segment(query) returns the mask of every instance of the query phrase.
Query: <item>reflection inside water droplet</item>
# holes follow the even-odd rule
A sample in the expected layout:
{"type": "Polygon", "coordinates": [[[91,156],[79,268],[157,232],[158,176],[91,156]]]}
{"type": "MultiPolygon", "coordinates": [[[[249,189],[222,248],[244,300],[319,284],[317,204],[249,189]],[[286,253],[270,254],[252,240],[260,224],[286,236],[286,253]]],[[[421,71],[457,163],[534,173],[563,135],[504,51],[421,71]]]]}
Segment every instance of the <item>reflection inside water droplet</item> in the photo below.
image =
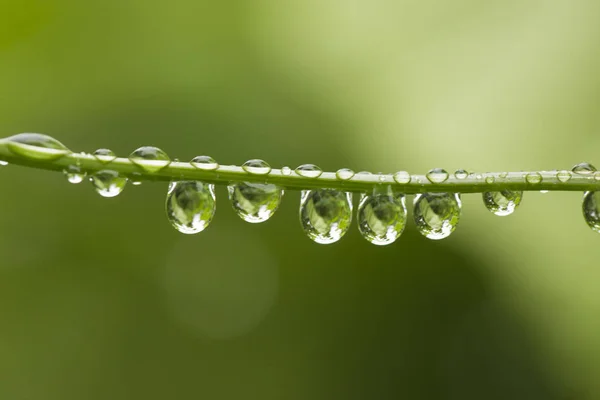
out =
{"type": "Polygon", "coordinates": [[[170,184],[166,200],[166,209],[167,217],[171,224],[180,232],[186,234],[196,234],[206,229],[212,220],[216,209],[216,202],[214,190],[214,185],[196,181],[177,181],[170,184]]]}
{"type": "Polygon", "coordinates": [[[219,165],[212,157],[208,156],[198,156],[193,158],[190,162],[191,165],[196,168],[204,170],[216,170],[219,166],[219,165]]]}
{"type": "Polygon", "coordinates": [[[106,164],[111,162],[116,159],[116,155],[112,150],[102,148],[104,149],[99,149],[94,152],[92,155],[102,163],[106,164]]]}
{"type": "Polygon", "coordinates": [[[73,184],[77,184],[82,182],[86,176],[86,173],[81,171],[81,168],[77,165],[69,165],[65,170],[64,168],[63,172],[69,182],[73,184]]]}
{"type": "Polygon", "coordinates": [[[455,229],[459,221],[461,212],[461,201],[458,194],[442,193],[427,193],[423,194],[419,194],[415,197],[413,210],[414,218],[417,229],[421,234],[430,239],[437,240],[448,237],[455,229]]]}
{"type": "Polygon", "coordinates": [[[346,168],[341,168],[343,169],[339,169],[336,173],[336,177],[340,180],[348,180],[355,176],[355,172],[353,170],[346,168]]]}
{"type": "Polygon", "coordinates": [[[484,204],[488,210],[498,216],[506,216],[512,214],[522,201],[523,193],[522,191],[516,191],[504,190],[502,191],[482,193],[484,204]]]}
{"type": "Polygon", "coordinates": [[[596,232],[600,233],[600,192],[596,191],[595,192],[589,191],[584,193],[582,205],[582,209],[585,221],[592,230],[596,232]]]}
{"type": "Polygon", "coordinates": [[[390,191],[390,193],[374,193],[368,196],[363,194],[360,201],[357,214],[358,226],[360,232],[365,239],[374,244],[379,245],[387,245],[392,243],[399,238],[405,228],[406,222],[406,212],[405,195],[398,193],[394,193],[390,191]]]}
{"type": "Polygon", "coordinates": [[[302,191],[300,207],[300,221],[303,228],[308,237],[314,241],[321,244],[330,244],[336,242],[341,239],[349,229],[352,219],[352,194],[333,189],[318,189],[316,190],[308,190],[302,191]]]}
{"type": "Polygon", "coordinates": [[[256,175],[266,175],[271,171],[271,167],[266,161],[258,159],[247,160],[242,166],[242,169],[248,173],[256,175]]]}
{"type": "Polygon", "coordinates": [[[151,173],[155,173],[169,165],[171,161],[168,155],[162,150],[156,147],[150,146],[144,146],[135,150],[129,155],[129,159],[147,172],[151,173]]]}
{"type": "Polygon", "coordinates": [[[47,135],[36,133],[22,133],[7,138],[7,146],[9,150],[16,154],[27,158],[41,160],[55,160],[60,158],[71,152],[64,144],[54,138],[47,135]]]}
{"type": "Polygon", "coordinates": [[[445,182],[448,178],[449,175],[447,171],[441,168],[434,168],[436,169],[431,169],[426,175],[427,179],[432,183],[441,183],[445,182]]]}
{"type": "Polygon", "coordinates": [[[411,179],[411,175],[406,171],[397,171],[393,176],[393,178],[397,183],[402,184],[406,184],[410,183],[411,179]]]}
{"type": "Polygon", "coordinates": [[[116,171],[108,170],[101,170],[91,176],[90,181],[94,186],[97,193],[104,197],[110,198],[119,195],[124,189],[128,179],[120,176],[116,171]]]}
{"type": "Polygon", "coordinates": [[[233,184],[228,186],[229,198],[236,213],[244,220],[251,223],[259,223],[267,221],[275,212],[280,205],[283,194],[283,190],[278,186],[271,184],[261,184],[245,182],[243,183],[233,184]]]}
{"type": "Polygon", "coordinates": [[[299,175],[308,178],[318,178],[322,173],[322,169],[317,166],[313,164],[303,164],[296,168],[295,172],[299,175]]]}

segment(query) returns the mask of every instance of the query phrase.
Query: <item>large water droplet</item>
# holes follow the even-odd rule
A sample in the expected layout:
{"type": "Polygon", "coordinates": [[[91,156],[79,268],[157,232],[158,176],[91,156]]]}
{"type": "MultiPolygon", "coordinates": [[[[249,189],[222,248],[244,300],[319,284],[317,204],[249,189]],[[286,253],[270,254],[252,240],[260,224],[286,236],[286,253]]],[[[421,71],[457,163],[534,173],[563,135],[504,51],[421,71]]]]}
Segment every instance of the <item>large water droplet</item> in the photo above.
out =
{"type": "Polygon", "coordinates": [[[411,179],[411,175],[406,171],[397,171],[393,176],[393,178],[397,183],[402,184],[406,184],[410,183],[411,179]]]}
{"type": "Polygon", "coordinates": [[[459,169],[455,171],[454,175],[456,179],[463,180],[467,178],[469,174],[468,171],[467,171],[463,169],[459,169]]]}
{"type": "Polygon", "coordinates": [[[241,167],[248,173],[259,175],[266,175],[271,171],[271,167],[266,161],[258,159],[253,159],[245,162],[241,167]]]}
{"type": "Polygon", "coordinates": [[[439,168],[434,168],[436,169],[431,169],[426,175],[427,179],[432,183],[441,183],[445,182],[448,178],[448,173],[446,170],[439,168]]]}
{"type": "Polygon", "coordinates": [[[580,175],[590,175],[597,170],[596,169],[592,164],[586,162],[582,162],[574,166],[572,169],[573,172],[580,175]]]}
{"type": "Polygon", "coordinates": [[[118,195],[123,191],[125,187],[127,182],[127,178],[120,176],[117,171],[107,170],[102,170],[97,172],[90,177],[90,180],[94,186],[97,193],[104,197],[114,197],[118,195]]]}
{"type": "Polygon", "coordinates": [[[557,172],[556,176],[559,181],[564,183],[570,180],[572,176],[571,172],[564,170],[557,172]]]}
{"type": "Polygon", "coordinates": [[[171,161],[168,155],[162,150],[156,147],[150,146],[144,146],[135,150],[129,155],[129,159],[134,163],[149,173],[154,173],[159,171],[169,165],[171,161]]]}
{"type": "Polygon", "coordinates": [[[483,200],[487,209],[498,216],[506,216],[512,214],[521,202],[523,195],[523,191],[517,191],[503,190],[503,191],[483,193],[483,200]]]}
{"type": "Polygon", "coordinates": [[[166,200],[166,211],[167,217],[171,224],[180,232],[186,234],[195,234],[204,230],[211,222],[215,213],[216,207],[216,203],[214,189],[214,185],[196,181],[177,181],[170,184],[166,200]]]}
{"type": "Polygon", "coordinates": [[[103,148],[97,150],[93,153],[94,157],[100,161],[102,163],[106,164],[111,162],[118,157],[116,155],[112,150],[103,148]]]}
{"type": "Polygon", "coordinates": [[[582,207],[584,218],[589,227],[596,232],[600,233],[600,191],[595,191],[593,192],[589,191],[584,193],[582,207]]]}
{"type": "Polygon", "coordinates": [[[417,230],[423,235],[430,239],[438,240],[448,237],[455,229],[459,221],[461,212],[461,201],[458,194],[444,193],[426,193],[424,194],[419,194],[415,197],[413,214],[417,230]]]}
{"type": "Polygon", "coordinates": [[[190,162],[191,165],[196,168],[204,170],[213,170],[218,169],[219,165],[212,157],[208,156],[198,156],[193,158],[190,162]]]}
{"type": "Polygon", "coordinates": [[[80,167],[77,165],[70,165],[65,169],[64,168],[63,172],[67,178],[68,182],[75,184],[81,183],[84,179],[86,175],[86,172],[82,172],[80,167]]]}
{"type": "Polygon", "coordinates": [[[304,190],[301,195],[300,212],[300,221],[303,228],[308,237],[314,241],[321,244],[328,244],[336,242],[347,232],[351,224],[352,218],[352,194],[333,189],[320,189],[316,190],[304,190]]]}
{"type": "Polygon", "coordinates": [[[540,173],[536,172],[531,172],[533,173],[528,173],[525,177],[526,182],[532,184],[537,184],[541,182],[542,180],[542,176],[540,173]]]}
{"type": "Polygon", "coordinates": [[[357,214],[358,226],[359,230],[364,238],[370,242],[377,245],[387,245],[393,243],[402,233],[406,224],[406,211],[405,196],[402,194],[392,194],[375,193],[369,196],[363,195],[361,198],[357,214]]]}
{"type": "Polygon", "coordinates": [[[303,164],[296,168],[295,172],[299,175],[304,177],[311,178],[318,178],[322,173],[322,169],[317,166],[313,164],[303,164]]]}
{"type": "Polygon", "coordinates": [[[21,133],[8,138],[7,146],[12,152],[18,155],[32,159],[43,160],[55,160],[60,158],[71,152],[66,146],[57,140],[47,135],[35,133],[21,133]]]}
{"type": "Polygon", "coordinates": [[[336,173],[336,177],[340,180],[348,180],[355,176],[355,172],[353,170],[346,168],[341,168],[343,169],[339,169],[336,173]]]}
{"type": "Polygon", "coordinates": [[[272,184],[261,184],[245,182],[234,184],[228,186],[229,198],[236,213],[244,220],[251,223],[260,223],[266,221],[275,213],[281,202],[283,191],[280,187],[272,184]]]}

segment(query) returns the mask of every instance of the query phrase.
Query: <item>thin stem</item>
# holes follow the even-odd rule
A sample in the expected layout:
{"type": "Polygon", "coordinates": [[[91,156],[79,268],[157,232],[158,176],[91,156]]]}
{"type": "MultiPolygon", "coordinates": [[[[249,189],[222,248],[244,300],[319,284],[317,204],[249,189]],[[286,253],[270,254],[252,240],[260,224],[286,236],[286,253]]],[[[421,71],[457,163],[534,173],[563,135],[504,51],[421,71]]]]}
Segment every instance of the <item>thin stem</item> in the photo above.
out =
{"type": "Polygon", "coordinates": [[[573,173],[571,178],[565,182],[558,180],[556,171],[535,171],[502,173],[496,172],[481,174],[470,174],[464,179],[458,179],[450,174],[447,180],[441,183],[432,183],[423,175],[412,175],[409,183],[402,184],[395,181],[392,174],[381,175],[360,173],[347,180],[339,180],[334,172],[324,172],[317,178],[309,178],[301,176],[293,172],[285,176],[280,169],[272,169],[268,175],[249,174],[241,166],[228,166],[222,165],[216,170],[205,170],[199,169],[186,162],[172,162],[164,168],[153,173],[147,171],[127,158],[116,158],[108,163],[102,162],[92,155],[84,153],[68,153],[56,159],[49,159],[44,154],[45,149],[41,147],[38,155],[35,148],[29,148],[27,156],[13,152],[7,144],[8,139],[1,139],[0,144],[0,158],[10,164],[55,171],[63,171],[70,166],[77,165],[83,173],[92,174],[101,170],[113,170],[126,177],[142,181],[159,181],[192,180],[218,184],[227,184],[239,182],[270,183],[289,190],[329,188],[350,192],[370,192],[381,185],[389,186],[394,190],[402,193],[411,194],[434,192],[477,193],[507,190],[520,191],[600,191],[600,180],[596,180],[594,174],[582,175],[573,173]],[[529,183],[525,178],[526,174],[538,173],[543,177],[540,183],[529,183]],[[493,176],[493,181],[485,179],[493,176]]]}

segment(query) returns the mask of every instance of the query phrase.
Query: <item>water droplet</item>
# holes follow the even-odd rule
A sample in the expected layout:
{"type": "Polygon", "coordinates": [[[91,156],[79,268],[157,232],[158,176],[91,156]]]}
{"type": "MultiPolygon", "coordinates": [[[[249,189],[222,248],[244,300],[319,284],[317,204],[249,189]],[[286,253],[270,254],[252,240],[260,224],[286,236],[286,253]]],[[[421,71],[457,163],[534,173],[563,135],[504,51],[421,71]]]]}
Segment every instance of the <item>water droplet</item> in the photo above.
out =
{"type": "Polygon", "coordinates": [[[431,169],[426,175],[427,179],[432,183],[441,183],[445,182],[448,178],[448,173],[446,170],[439,168],[434,168],[436,169],[431,169]]]}
{"type": "Polygon", "coordinates": [[[596,232],[600,233],[600,191],[589,191],[584,193],[582,207],[584,218],[589,227],[596,232]]]}
{"type": "Polygon", "coordinates": [[[414,200],[414,209],[413,213],[417,229],[420,233],[430,239],[437,240],[448,237],[455,229],[459,221],[461,212],[461,201],[458,194],[444,193],[426,193],[417,195],[414,200]]]}
{"type": "Polygon", "coordinates": [[[230,185],[228,186],[229,198],[236,213],[244,220],[251,223],[260,223],[266,221],[275,213],[281,202],[283,191],[280,187],[272,184],[261,184],[244,182],[230,185]]]}
{"type": "Polygon", "coordinates": [[[541,182],[542,180],[542,176],[540,173],[536,172],[530,172],[532,173],[528,173],[525,177],[526,182],[532,184],[536,184],[541,182]]]}
{"type": "Polygon", "coordinates": [[[478,174],[475,176],[477,180],[480,180],[484,177],[480,174],[478,174]]]}
{"type": "Polygon", "coordinates": [[[549,193],[549,190],[540,190],[541,195],[542,194],[546,194],[549,193]]]}
{"type": "Polygon", "coordinates": [[[488,175],[487,177],[486,175],[485,182],[489,184],[493,184],[495,181],[495,177],[491,175],[488,175]]]}
{"type": "Polygon", "coordinates": [[[314,241],[321,244],[330,244],[336,242],[341,239],[348,230],[351,224],[352,218],[352,194],[333,189],[318,189],[316,190],[305,190],[301,192],[300,215],[300,221],[303,228],[308,237],[314,241]]]}
{"type": "Polygon", "coordinates": [[[8,164],[8,162],[1,160],[0,161],[0,166],[7,166],[8,164]]]}
{"type": "Polygon", "coordinates": [[[219,165],[212,157],[208,156],[195,156],[190,162],[191,165],[196,168],[204,170],[216,170],[219,166],[219,165]]]}
{"type": "Polygon", "coordinates": [[[159,171],[169,165],[171,161],[168,155],[162,150],[156,147],[150,146],[145,146],[137,149],[129,155],[129,159],[134,163],[149,173],[154,173],[159,171]]]}
{"type": "Polygon", "coordinates": [[[590,175],[597,170],[596,169],[592,164],[586,162],[582,162],[574,166],[572,169],[573,172],[580,175],[590,175]]]}
{"type": "Polygon", "coordinates": [[[64,144],[47,135],[35,133],[22,133],[7,138],[7,146],[12,152],[18,155],[32,159],[43,160],[56,160],[71,152],[64,144]]]}
{"type": "Polygon", "coordinates": [[[406,224],[406,209],[405,198],[403,194],[374,194],[369,196],[363,195],[360,201],[357,216],[359,230],[364,238],[370,242],[377,245],[387,245],[393,243],[402,233],[406,224]]]}
{"type": "Polygon", "coordinates": [[[186,234],[196,234],[206,229],[212,220],[216,209],[216,202],[214,190],[214,185],[196,181],[177,181],[170,184],[166,200],[166,211],[167,217],[171,224],[180,232],[186,234]]]}
{"type": "Polygon", "coordinates": [[[572,176],[571,172],[564,170],[557,172],[556,176],[559,181],[564,183],[570,180],[572,176]]]}
{"type": "Polygon", "coordinates": [[[120,176],[117,171],[107,170],[101,170],[92,175],[90,179],[95,188],[97,193],[104,197],[114,197],[120,194],[124,189],[127,182],[127,178],[120,176]]]}
{"type": "Polygon", "coordinates": [[[86,176],[86,173],[81,171],[81,168],[77,165],[69,165],[65,170],[64,168],[63,172],[67,178],[68,182],[69,182],[73,184],[77,184],[82,182],[86,176]]]}
{"type": "Polygon", "coordinates": [[[104,149],[99,149],[94,152],[93,154],[96,159],[105,164],[112,162],[113,160],[117,158],[116,154],[111,150],[110,149],[106,149],[102,148],[104,149]]]}
{"type": "Polygon", "coordinates": [[[245,162],[241,167],[248,173],[259,175],[266,175],[271,171],[271,167],[266,161],[258,159],[253,159],[245,162]]]}
{"type": "Polygon", "coordinates": [[[380,173],[379,172],[378,177],[379,182],[385,182],[387,176],[384,174],[380,173]]]}
{"type": "Polygon", "coordinates": [[[291,168],[287,166],[284,166],[281,170],[282,175],[286,176],[290,176],[292,171],[291,172],[291,168]]]}
{"type": "Polygon", "coordinates": [[[500,178],[504,179],[508,177],[508,172],[501,172],[499,175],[500,178]]]}
{"type": "Polygon", "coordinates": [[[503,190],[503,191],[483,193],[483,198],[484,204],[488,210],[498,216],[506,216],[512,214],[522,201],[523,193],[522,191],[503,190]]]}
{"type": "Polygon", "coordinates": [[[393,178],[397,183],[402,184],[406,184],[410,183],[411,179],[411,175],[406,171],[397,171],[393,176],[393,178]]]}
{"type": "Polygon", "coordinates": [[[353,170],[346,168],[341,168],[343,169],[339,169],[336,173],[336,177],[340,180],[348,180],[352,178],[355,174],[353,170]]]}
{"type": "Polygon", "coordinates": [[[303,164],[296,168],[295,172],[299,175],[308,178],[318,178],[322,173],[322,169],[317,166],[313,164],[303,164]]]}
{"type": "Polygon", "coordinates": [[[595,171],[593,175],[595,180],[599,181],[600,179],[600,171],[595,171]]]}
{"type": "Polygon", "coordinates": [[[141,185],[143,181],[142,180],[142,175],[139,173],[134,173],[136,172],[132,173],[130,178],[129,181],[130,181],[132,185],[137,186],[141,185]]]}
{"type": "Polygon", "coordinates": [[[456,179],[463,180],[467,178],[468,177],[468,173],[467,171],[463,169],[460,169],[455,171],[454,175],[456,179]]]}

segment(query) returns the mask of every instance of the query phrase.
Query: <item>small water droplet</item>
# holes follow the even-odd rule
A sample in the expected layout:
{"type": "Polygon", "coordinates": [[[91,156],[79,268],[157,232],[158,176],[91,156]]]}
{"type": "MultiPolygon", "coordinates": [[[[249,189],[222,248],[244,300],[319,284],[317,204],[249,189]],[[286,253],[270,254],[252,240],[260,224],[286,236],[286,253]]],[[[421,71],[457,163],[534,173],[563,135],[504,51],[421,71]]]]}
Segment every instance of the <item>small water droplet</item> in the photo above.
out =
{"type": "Polygon", "coordinates": [[[179,181],[175,182],[171,182],[166,199],[166,211],[167,217],[171,224],[180,232],[186,234],[196,234],[206,229],[212,220],[216,209],[216,200],[214,190],[214,185],[196,181],[179,181]]]}
{"type": "Polygon", "coordinates": [[[522,191],[517,191],[503,190],[496,192],[489,192],[483,193],[483,198],[484,204],[489,211],[498,216],[506,216],[512,214],[522,201],[523,193],[522,191]]]}
{"type": "Polygon", "coordinates": [[[303,228],[308,237],[314,241],[321,244],[330,244],[336,242],[341,239],[348,230],[351,224],[352,218],[352,194],[334,189],[318,189],[316,190],[305,190],[301,192],[300,215],[300,221],[303,228]]]}
{"type": "Polygon", "coordinates": [[[480,180],[484,177],[480,174],[478,174],[475,176],[477,180],[480,180]]]}
{"type": "Polygon", "coordinates": [[[190,162],[190,164],[194,167],[198,169],[207,170],[216,170],[219,166],[219,165],[212,157],[208,156],[195,156],[190,162]]]}
{"type": "Polygon", "coordinates": [[[104,149],[99,149],[97,150],[93,153],[94,157],[100,161],[102,163],[106,164],[111,162],[118,157],[116,155],[112,150],[108,149],[106,149],[102,148],[104,149]]]}
{"type": "Polygon", "coordinates": [[[486,176],[485,181],[487,184],[493,184],[495,181],[495,177],[491,175],[487,175],[489,176],[486,176]]]}
{"type": "Polygon", "coordinates": [[[340,180],[348,180],[354,177],[355,173],[353,170],[346,168],[341,168],[343,169],[339,169],[336,173],[336,177],[340,180]]]}
{"type": "Polygon", "coordinates": [[[101,170],[92,175],[90,179],[95,188],[97,193],[104,197],[114,197],[118,195],[123,191],[125,187],[127,182],[127,178],[120,176],[117,171],[107,170],[101,170]]]}
{"type": "Polygon", "coordinates": [[[73,184],[77,184],[82,182],[86,176],[86,173],[81,171],[81,168],[77,165],[69,165],[65,170],[64,168],[63,172],[67,178],[68,182],[69,182],[73,184]]]}
{"type": "Polygon", "coordinates": [[[411,175],[406,171],[397,171],[393,176],[393,178],[397,183],[402,184],[406,184],[410,183],[411,179],[411,175]]]}
{"type": "Polygon", "coordinates": [[[557,172],[556,176],[559,181],[564,183],[570,180],[572,176],[571,172],[564,170],[557,172]]]}
{"type": "Polygon", "coordinates": [[[361,198],[357,214],[358,226],[359,230],[364,238],[370,242],[377,245],[387,245],[392,243],[399,238],[405,228],[406,222],[406,212],[405,196],[402,194],[374,194],[369,196],[363,195],[361,198]]]}
{"type": "Polygon", "coordinates": [[[549,190],[540,190],[541,195],[542,194],[546,194],[549,193],[549,190]]]}
{"type": "Polygon", "coordinates": [[[379,173],[378,176],[378,180],[381,182],[385,182],[386,178],[386,175],[385,175],[381,173],[379,173]]]}
{"type": "Polygon", "coordinates": [[[317,166],[313,164],[303,164],[296,168],[295,172],[299,175],[308,178],[318,178],[322,173],[322,169],[317,166]]]}
{"type": "Polygon", "coordinates": [[[461,202],[459,194],[443,193],[426,193],[417,195],[414,200],[414,209],[413,211],[415,223],[418,231],[427,238],[435,240],[443,239],[449,236],[455,229],[459,221],[461,212],[461,202]]]}
{"type": "Polygon", "coordinates": [[[540,183],[542,180],[542,176],[540,173],[536,172],[533,172],[526,174],[525,179],[527,183],[534,184],[540,183]]]}
{"type": "Polygon", "coordinates": [[[250,174],[259,175],[266,175],[271,171],[271,167],[266,161],[258,159],[253,159],[245,162],[242,166],[243,170],[250,174]]]}
{"type": "Polygon", "coordinates": [[[447,171],[443,169],[439,168],[434,168],[436,169],[431,169],[426,175],[427,179],[432,183],[441,183],[445,182],[448,178],[449,175],[447,171]]]}
{"type": "Polygon", "coordinates": [[[292,172],[290,167],[286,166],[284,166],[281,170],[282,175],[286,176],[290,176],[292,172]]]}
{"type": "Polygon", "coordinates": [[[229,198],[236,213],[244,220],[251,223],[260,223],[268,220],[275,212],[280,205],[283,194],[283,190],[278,186],[271,184],[261,184],[244,182],[235,184],[228,185],[229,198]]]}
{"type": "Polygon", "coordinates": [[[168,155],[162,150],[156,147],[150,146],[144,146],[135,150],[129,155],[129,159],[134,163],[149,173],[155,173],[169,165],[171,161],[168,155]]]}
{"type": "Polygon", "coordinates": [[[35,133],[22,133],[7,138],[7,146],[12,152],[18,155],[32,159],[43,160],[55,160],[60,158],[71,152],[66,146],[57,140],[47,135],[35,133]]]}
{"type": "Polygon", "coordinates": [[[580,175],[590,175],[597,170],[596,169],[592,164],[586,162],[582,162],[574,166],[572,169],[573,172],[580,175]]]}
{"type": "Polygon", "coordinates": [[[130,178],[129,180],[132,185],[137,186],[141,185],[143,181],[142,180],[142,175],[139,173],[133,172],[135,173],[132,173],[130,178]]]}
{"type": "Polygon", "coordinates": [[[467,171],[463,169],[460,169],[455,171],[454,175],[456,179],[463,180],[467,178],[469,174],[468,173],[467,171]]]}
{"type": "Polygon", "coordinates": [[[596,232],[600,233],[600,191],[589,191],[584,193],[582,205],[582,209],[585,220],[589,227],[596,232]]]}
{"type": "Polygon", "coordinates": [[[501,172],[499,175],[500,178],[504,179],[508,177],[508,172],[501,172]]]}
{"type": "Polygon", "coordinates": [[[9,163],[5,161],[1,160],[0,161],[0,166],[7,166],[9,163]]]}

